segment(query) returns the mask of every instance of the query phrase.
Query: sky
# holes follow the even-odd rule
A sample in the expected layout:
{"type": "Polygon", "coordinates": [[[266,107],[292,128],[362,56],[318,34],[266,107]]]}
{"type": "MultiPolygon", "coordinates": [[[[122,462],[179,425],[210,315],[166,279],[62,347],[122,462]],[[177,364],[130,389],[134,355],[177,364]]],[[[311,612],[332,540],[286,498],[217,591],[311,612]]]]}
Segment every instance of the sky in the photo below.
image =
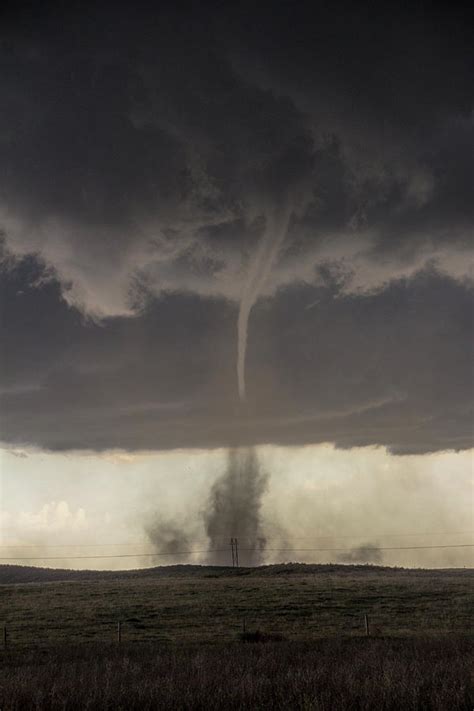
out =
{"type": "MultiPolygon", "coordinates": [[[[0,498],[2,545],[50,546],[63,536],[68,544],[136,543],[171,555],[183,547],[213,546],[237,529],[262,545],[251,561],[319,558],[300,549],[298,538],[331,536],[332,558],[412,565],[472,565],[471,548],[389,552],[381,534],[420,534],[425,546],[472,541],[473,287],[473,65],[471,13],[455,5],[421,3],[408,8],[297,3],[203,3],[191,8],[96,5],[44,3],[6,5],[1,11],[0,62],[0,329],[0,498]]],[[[157,560],[93,559],[87,567],[123,567],[157,560]]]]}

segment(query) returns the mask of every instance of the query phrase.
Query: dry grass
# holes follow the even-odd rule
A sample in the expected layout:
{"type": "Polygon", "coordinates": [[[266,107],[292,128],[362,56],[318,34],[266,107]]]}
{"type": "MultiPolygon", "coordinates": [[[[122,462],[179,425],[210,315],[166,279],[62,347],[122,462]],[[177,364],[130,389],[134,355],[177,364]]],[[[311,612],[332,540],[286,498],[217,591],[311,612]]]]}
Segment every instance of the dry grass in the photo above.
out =
{"type": "Polygon", "coordinates": [[[295,709],[326,711],[375,711],[426,710],[441,711],[472,710],[474,699],[472,671],[474,659],[473,648],[466,639],[446,637],[442,639],[384,639],[358,638],[318,640],[312,643],[288,642],[257,644],[230,643],[223,645],[131,645],[67,647],[7,658],[0,674],[0,706],[3,711],[22,711],[26,709],[115,709],[203,709],[295,709]]]}
{"type": "Polygon", "coordinates": [[[323,711],[403,710],[472,711],[474,703],[472,670],[474,666],[472,571],[410,571],[342,566],[278,566],[246,570],[178,568],[85,578],[0,585],[0,623],[7,622],[10,646],[0,652],[0,711],[31,709],[167,709],[226,709],[299,709],[323,711]],[[364,613],[369,613],[373,637],[364,637],[364,613]],[[116,643],[117,621],[122,621],[122,644],[116,643]]]}
{"type": "Polygon", "coordinates": [[[14,647],[50,646],[66,641],[72,644],[115,641],[117,621],[121,621],[124,641],[174,642],[231,642],[242,629],[244,618],[249,632],[282,633],[290,641],[312,640],[318,637],[359,636],[364,633],[364,614],[369,613],[371,625],[379,630],[378,635],[397,636],[468,633],[473,631],[474,607],[474,571],[401,571],[370,568],[310,566],[304,567],[276,566],[271,568],[241,570],[238,574],[228,569],[201,569],[191,574],[186,568],[173,575],[169,569],[125,578],[105,576],[90,580],[75,580],[68,582],[30,583],[0,585],[0,624],[7,622],[11,643],[14,647]]]}

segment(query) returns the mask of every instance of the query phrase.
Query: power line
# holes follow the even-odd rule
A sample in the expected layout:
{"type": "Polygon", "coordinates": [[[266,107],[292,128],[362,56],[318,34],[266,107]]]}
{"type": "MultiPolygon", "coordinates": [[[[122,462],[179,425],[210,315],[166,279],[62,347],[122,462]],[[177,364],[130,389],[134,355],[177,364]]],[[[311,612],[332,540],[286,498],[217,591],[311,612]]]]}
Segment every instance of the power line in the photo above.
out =
{"type": "MultiPolygon", "coordinates": [[[[138,553],[80,556],[31,556],[9,557],[0,557],[0,560],[64,560],[130,558],[150,557],[183,555],[187,555],[209,553],[228,553],[228,549],[210,549],[206,550],[200,550],[178,551],[167,553],[160,552],[156,553],[138,553]]],[[[474,548],[474,544],[451,544],[446,545],[420,546],[394,547],[374,547],[379,551],[388,551],[442,549],[467,548],[474,548]]],[[[291,553],[306,552],[353,552],[354,548],[344,548],[267,548],[265,552],[287,552],[291,553]]],[[[252,552],[256,550],[255,548],[240,548],[241,551],[252,552]]]]}
{"type": "Polygon", "coordinates": [[[348,539],[371,538],[383,538],[406,537],[442,536],[457,535],[474,535],[474,530],[467,531],[447,532],[430,532],[408,533],[387,533],[383,534],[379,533],[351,534],[340,535],[334,534],[312,537],[291,537],[295,540],[315,540],[348,539]]]}
{"type": "MultiPolygon", "coordinates": [[[[474,544],[449,544],[445,545],[417,546],[395,547],[386,547],[372,546],[366,545],[371,549],[373,548],[379,551],[402,550],[434,549],[461,548],[465,548],[474,547],[474,544]]],[[[266,548],[265,551],[274,552],[301,552],[305,551],[312,552],[316,551],[321,552],[334,551],[339,552],[343,551],[352,552],[355,548],[310,548],[298,549],[294,548],[290,549],[274,549],[266,548]]]]}
{"type": "Polygon", "coordinates": [[[43,548],[53,549],[62,548],[86,548],[109,547],[133,547],[137,544],[105,543],[97,543],[95,544],[68,544],[46,545],[40,544],[18,545],[0,545],[0,548],[13,549],[20,549],[43,548]]]}
{"type": "Polygon", "coordinates": [[[184,555],[208,553],[218,553],[216,552],[228,553],[228,549],[211,549],[207,550],[177,551],[169,553],[158,552],[140,553],[114,554],[107,555],[73,556],[32,556],[10,557],[0,557],[0,560],[67,560],[90,559],[128,558],[167,556],[184,555]]]}
{"type": "MultiPolygon", "coordinates": [[[[372,533],[362,534],[340,535],[331,535],[311,537],[292,537],[294,541],[305,540],[312,541],[352,539],[356,540],[363,539],[368,539],[400,537],[448,536],[449,535],[474,535],[474,530],[472,531],[444,532],[409,533],[387,534],[376,534],[372,533]]],[[[83,544],[79,543],[63,544],[31,544],[15,545],[1,544],[0,549],[16,549],[39,548],[57,549],[58,548],[88,548],[111,547],[134,547],[136,543],[99,543],[83,544]]],[[[224,535],[220,539],[225,540],[224,535]]]]}

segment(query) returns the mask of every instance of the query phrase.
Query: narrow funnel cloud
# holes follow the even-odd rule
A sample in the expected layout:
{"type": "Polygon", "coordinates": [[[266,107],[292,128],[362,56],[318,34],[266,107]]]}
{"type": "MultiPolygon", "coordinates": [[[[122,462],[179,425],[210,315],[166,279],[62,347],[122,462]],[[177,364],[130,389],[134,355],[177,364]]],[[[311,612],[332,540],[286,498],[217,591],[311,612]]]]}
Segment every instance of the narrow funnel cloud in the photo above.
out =
{"type": "Polygon", "coordinates": [[[275,207],[267,212],[265,230],[249,269],[240,304],[238,319],[238,339],[237,370],[239,398],[243,402],[246,397],[245,367],[248,333],[248,324],[251,311],[271,270],[287,232],[291,211],[290,207],[286,204],[281,207],[275,207]]]}

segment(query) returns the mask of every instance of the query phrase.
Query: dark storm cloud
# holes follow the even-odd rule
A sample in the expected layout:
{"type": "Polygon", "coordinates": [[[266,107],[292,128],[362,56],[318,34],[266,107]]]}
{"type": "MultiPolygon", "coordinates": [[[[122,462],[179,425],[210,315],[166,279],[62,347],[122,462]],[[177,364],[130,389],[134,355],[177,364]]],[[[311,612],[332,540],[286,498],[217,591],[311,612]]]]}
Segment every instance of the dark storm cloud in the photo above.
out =
{"type": "Polygon", "coordinates": [[[185,15],[165,8],[149,18],[131,8],[109,12],[107,7],[88,12],[53,6],[7,16],[2,45],[2,109],[0,123],[2,173],[0,219],[10,249],[17,253],[40,252],[47,263],[56,268],[68,300],[94,316],[133,313],[135,281],[144,282],[157,293],[183,290],[240,300],[249,258],[263,229],[259,221],[291,192],[291,243],[299,249],[291,270],[272,271],[265,286],[270,292],[283,283],[309,278],[304,265],[341,257],[344,247],[355,259],[353,289],[371,288],[436,258],[454,276],[466,276],[464,252],[472,223],[471,181],[473,136],[470,55],[466,26],[460,16],[418,12],[386,16],[380,11],[347,10],[341,14],[303,4],[276,4],[271,14],[246,7],[220,9],[208,7],[185,15]],[[378,268],[385,251],[394,267],[378,268]],[[336,256],[327,241],[339,244],[336,256]]]}
{"type": "Polygon", "coordinates": [[[473,171],[472,57],[468,15],[434,8],[402,11],[315,8],[305,3],[275,3],[269,11],[241,3],[228,8],[209,5],[184,14],[163,6],[151,16],[140,9],[53,5],[4,11],[1,47],[0,174],[0,222],[9,262],[3,270],[5,344],[2,353],[3,440],[52,448],[140,448],[336,441],[342,446],[377,443],[402,452],[468,447],[470,402],[469,338],[472,281],[473,171]],[[236,403],[236,353],[238,305],[248,290],[247,277],[264,238],[270,270],[261,265],[248,302],[247,405],[236,403]],[[277,221],[279,209],[288,217],[287,232],[273,243],[264,230],[277,221]]]}
{"type": "Polygon", "coordinates": [[[149,301],[137,318],[110,318],[99,324],[85,320],[74,307],[66,306],[55,280],[41,280],[41,268],[31,258],[2,274],[2,330],[9,335],[2,348],[1,387],[2,435],[4,442],[17,446],[30,444],[51,449],[141,449],[251,445],[259,443],[300,444],[332,441],[343,447],[378,444],[403,453],[467,448],[471,445],[472,391],[472,290],[432,271],[391,285],[380,294],[347,296],[332,281],[321,287],[294,286],[258,303],[250,326],[248,362],[248,399],[245,405],[239,404],[235,384],[235,308],[226,301],[176,295],[149,301]]]}
{"type": "Polygon", "coordinates": [[[236,299],[236,285],[213,284],[216,272],[231,280],[239,266],[239,253],[220,245],[216,250],[205,238],[211,228],[244,220],[244,230],[262,215],[262,203],[281,200],[289,186],[308,178],[312,165],[312,142],[301,115],[290,101],[240,79],[204,21],[184,27],[181,16],[160,13],[146,28],[117,14],[111,35],[104,37],[94,24],[104,18],[100,14],[62,25],[61,19],[21,35],[14,34],[4,45],[4,99],[2,160],[7,177],[2,186],[2,219],[9,247],[16,252],[39,250],[70,288],[66,296],[91,314],[116,314],[129,311],[131,281],[138,276],[158,289],[227,292],[236,299]]]}

